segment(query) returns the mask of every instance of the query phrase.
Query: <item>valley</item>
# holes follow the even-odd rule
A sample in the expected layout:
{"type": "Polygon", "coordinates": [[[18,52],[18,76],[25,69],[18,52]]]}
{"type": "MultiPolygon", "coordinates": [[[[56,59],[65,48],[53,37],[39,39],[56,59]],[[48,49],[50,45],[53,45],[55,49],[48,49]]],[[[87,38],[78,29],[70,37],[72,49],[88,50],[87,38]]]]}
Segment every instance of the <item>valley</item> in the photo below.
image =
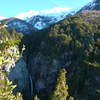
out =
{"type": "Polygon", "coordinates": [[[31,11],[17,15],[16,17],[7,18],[3,17],[0,17],[1,21],[0,22],[0,100],[100,100],[100,7],[99,9],[100,4],[100,0],[93,0],[92,2],[83,7],[78,11],[73,14],[70,12],[66,12],[66,11],[58,13],[48,14],[45,15],[42,10],[43,14],[35,12],[31,10],[31,11]]]}

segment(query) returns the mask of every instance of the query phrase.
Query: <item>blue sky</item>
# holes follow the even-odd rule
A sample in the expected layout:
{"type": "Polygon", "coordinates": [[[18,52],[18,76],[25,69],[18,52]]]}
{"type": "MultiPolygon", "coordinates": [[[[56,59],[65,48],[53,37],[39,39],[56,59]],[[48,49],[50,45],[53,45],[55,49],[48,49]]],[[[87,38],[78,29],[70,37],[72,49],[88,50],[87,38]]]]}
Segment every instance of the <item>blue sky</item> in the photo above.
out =
{"type": "Polygon", "coordinates": [[[0,3],[0,16],[11,17],[23,12],[25,12],[29,10],[38,10],[51,9],[57,7],[62,7],[71,8],[75,9],[83,6],[89,2],[93,0],[1,0],[0,3]]]}

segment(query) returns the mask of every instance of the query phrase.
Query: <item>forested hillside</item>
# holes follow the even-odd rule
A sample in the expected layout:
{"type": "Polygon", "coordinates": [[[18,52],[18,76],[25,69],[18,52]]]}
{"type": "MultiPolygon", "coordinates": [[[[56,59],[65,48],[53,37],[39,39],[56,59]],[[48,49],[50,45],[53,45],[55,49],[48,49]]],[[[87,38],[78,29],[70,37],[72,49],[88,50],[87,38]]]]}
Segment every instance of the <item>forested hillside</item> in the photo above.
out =
{"type": "MultiPolygon", "coordinates": [[[[67,79],[68,77],[67,83],[69,87],[68,91],[70,95],[74,97],[75,100],[99,100],[100,98],[100,94],[97,92],[100,88],[100,37],[100,27],[99,20],[100,16],[98,16],[94,17],[94,12],[88,12],[88,17],[85,13],[85,12],[81,14],[77,14],[71,17],[67,18],[60,22],[54,25],[53,25],[49,28],[39,32],[28,35],[25,36],[22,42],[26,47],[26,52],[24,52],[25,57],[28,64],[28,69],[33,79],[34,85],[35,83],[36,90],[41,99],[42,100],[48,100],[50,92],[52,95],[52,91],[56,91],[55,86],[55,81],[58,71],[64,68],[68,71],[68,74],[67,79]],[[43,85],[41,87],[40,83],[41,84],[43,85]],[[39,80],[40,84],[38,82],[39,80]]],[[[60,98],[59,98],[59,100],[65,100],[60,98]]],[[[62,90],[60,91],[63,91],[63,87],[62,90]]],[[[55,100],[57,99],[52,99],[55,100]]]]}

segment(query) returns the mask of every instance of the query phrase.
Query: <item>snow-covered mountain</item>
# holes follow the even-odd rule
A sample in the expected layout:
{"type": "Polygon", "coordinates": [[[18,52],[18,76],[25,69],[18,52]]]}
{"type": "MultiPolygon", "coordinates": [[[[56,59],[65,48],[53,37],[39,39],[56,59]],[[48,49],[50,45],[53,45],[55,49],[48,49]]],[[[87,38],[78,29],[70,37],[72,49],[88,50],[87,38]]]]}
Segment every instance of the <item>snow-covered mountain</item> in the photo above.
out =
{"type": "Polygon", "coordinates": [[[18,32],[26,33],[27,34],[32,32],[36,30],[36,29],[33,28],[33,26],[25,21],[12,17],[13,18],[10,18],[2,20],[2,21],[6,21],[7,23],[7,29],[9,30],[14,29],[18,32]]]}
{"type": "Polygon", "coordinates": [[[60,15],[55,15],[57,16],[51,15],[39,15],[33,16],[29,18],[26,19],[26,23],[27,22],[33,25],[33,27],[39,30],[43,29],[50,26],[50,25],[55,23],[65,18],[68,14],[69,13],[63,13],[60,15]]]}
{"type": "Polygon", "coordinates": [[[23,20],[31,24],[32,26],[33,24],[33,27],[39,30],[43,29],[50,26],[50,25],[55,23],[65,18],[71,10],[71,8],[65,8],[57,7],[49,10],[45,10],[37,11],[31,10],[27,12],[25,12],[15,16],[15,17],[23,20]]]}
{"type": "Polygon", "coordinates": [[[86,10],[92,10],[93,12],[93,10],[97,11],[100,10],[100,0],[93,0],[93,1],[89,3],[85,6],[81,8],[79,12],[86,10]]]}

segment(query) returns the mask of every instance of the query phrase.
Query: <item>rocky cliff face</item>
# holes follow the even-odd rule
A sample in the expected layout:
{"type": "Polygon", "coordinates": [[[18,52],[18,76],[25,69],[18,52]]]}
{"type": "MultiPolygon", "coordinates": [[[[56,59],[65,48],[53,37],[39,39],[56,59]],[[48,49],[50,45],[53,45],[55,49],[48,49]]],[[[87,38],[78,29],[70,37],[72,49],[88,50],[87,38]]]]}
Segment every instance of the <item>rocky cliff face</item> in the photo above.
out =
{"type": "Polygon", "coordinates": [[[28,70],[31,76],[33,81],[33,85],[34,89],[32,90],[35,90],[35,93],[42,93],[46,94],[45,96],[49,94],[52,90],[54,87],[54,86],[57,76],[58,71],[62,68],[68,68],[68,65],[69,67],[71,63],[70,59],[72,58],[68,58],[68,54],[67,53],[62,55],[62,56],[56,59],[52,59],[48,56],[45,56],[40,53],[38,53],[38,54],[30,59],[29,58],[28,66],[28,70]]]}
{"type": "Polygon", "coordinates": [[[14,63],[16,63],[15,66],[11,66],[10,64],[11,69],[10,67],[10,72],[8,74],[10,80],[14,82],[14,84],[17,84],[17,88],[15,88],[15,91],[17,91],[21,92],[26,88],[28,83],[28,77],[29,79],[28,74],[28,73],[25,61],[22,59],[20,59],[16,62],[14,63]]]}
{"type": "Polygon", "coordinates": [[[15,86],[16,84],[16,87],[13,92],[16,94],[18,92],[20,92],[24,94],[27,99],[28,96],[31,97],[31,91],[32,93],[31,88],[30,77],[28,72],[26,63],[22,57],[20,55],[17,47],[16,46],[12,46],[8,48],[5,50],[5,56],[4,54],[3,58],[5,62],[2,66],[2,68],[0,65],[0,71],[6,72],[8,77],[10,81],[12,81],[15,86]],[[28,93],[25,92],[28,91],[28,93]]]}

